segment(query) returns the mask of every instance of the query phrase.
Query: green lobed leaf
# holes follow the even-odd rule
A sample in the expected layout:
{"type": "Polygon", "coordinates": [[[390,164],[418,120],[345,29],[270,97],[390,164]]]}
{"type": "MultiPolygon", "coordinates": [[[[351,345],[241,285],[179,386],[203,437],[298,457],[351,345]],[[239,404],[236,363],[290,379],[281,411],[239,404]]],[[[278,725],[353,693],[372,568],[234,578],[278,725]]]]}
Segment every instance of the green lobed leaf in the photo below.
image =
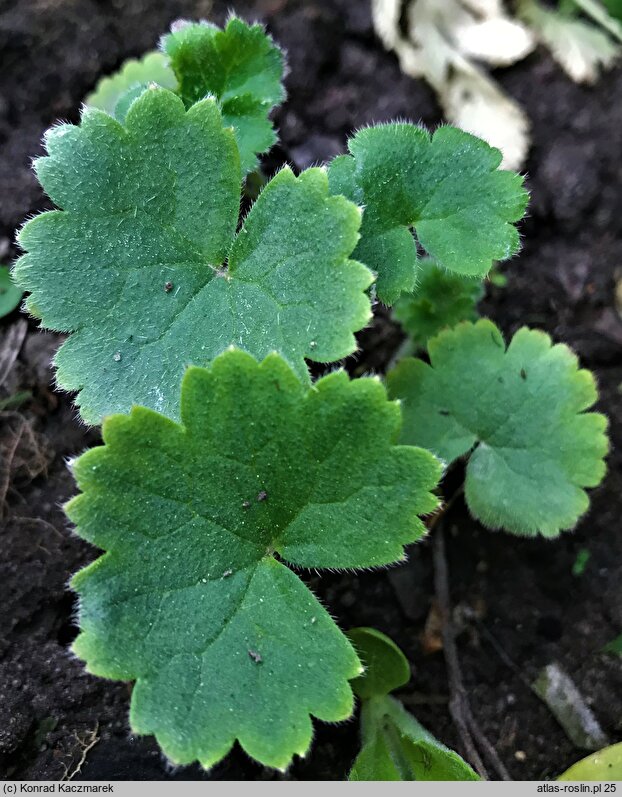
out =
{"type": "Polygon", "coordinates": [[[14,283],[8,266],[0,265],[0,319],[13,311],[20,304],[23,294],[22,290],[14,283]]]}
{"type": "Polygon", "coordinates": [[[396,700],[389,696],[377,696],[363,703],[361,718],[363,745],[350,773],[349,780],[354,781],[463,781],[480,779],[468,764],[456,753],[443,745],[436,739],[396,700]]]}
{"type": "Polygon", "coordinates": [[[460,274],[482,277],[489,271],[494,261],[507,259],[519,249],[519,236],[514,224],[523,217],[528,198],[519,174],[500,170],[501,153],[476,137],[452,127],[441,127],[432,135],[422,128],[407,123],[390,123],[362,129],[349,142],[350,155],[338,156],[329,167],[332,193],[341,193],[365,208],[361,237],[355,256],[377,273],[377,296],[388,305],[394,303],[402,292],[410,292],[415,288],[417,272],[417,247],[410,228],[415,230],[418,242],[442,267],[460,274]]]}
{"type": "Polygon", "coordinates": [[[241,178],[237,148],[231,130],[224,128],[216,102],[206,98],[186,111],[181,100],[168,90],[154,88],[142,94],[131,106],[124,125],[98,109],[86,109],[80,126],[64,125],[51,129],[46,138],[48,156],[37,160],[36,170],[43,187],[61,210],[43,213],[25,225],[18,239],[26,252],[15,266],[16,281],[31,294],[28,303],[48,328],[73,333],[56,355],[58,385],[75,392],[83,419],[97,424],[103,416],[141,404],[177,418],[181,375],[188,364],[205,365],[232,344],[260,358],[279,350],[303,380],[310,380],[304,358],[327,363],[351,354],[357,348],[353,333],[366,325],[372,313],[365,291],[373,277],[363,265],[347,259],[357,244],[361,212],[344,198],[329,196],[327,175],[322,169],[309,169],[296,178],[286,167],[266,185],[237,233],[241,178]]]}
{"type": "Polygon", "coordinates": [[[416,289],[411,293],[401,295],[394,307],[394,316],[418,348],[424,348],[429,340],[445,328],[454,326],[463,320],[475,321],[478,316],[476,307],[484,292],[481,281],[475,278],[467,277],[441,269],[431,258],[423,258],[420,262],[420,269],[416,289]]]}
{"type": "Polygon", "coordinates": [[[613,782],[622,780],[622,742],[605,748],[584,758],[572,766],[556,779],[560,781],[570,781],[593,782],[602,781],[613,782]]]}
{"type": "Polygon", "coordinates": [[[359,677],[352,681],[352,688],[355,694],[362,699],[368,699],[375,696],[384,696],[410,681],[410,667],[407,659],[398,646],[388,637],[374,628],[362,627],[349,630],[347,635],[360,657],[365,667],[365,672],[359,677]]]}
{"type": "Polygon", "coordinates": [[[277,141],[269,116],[271,109],[282,102],[285,96],[282,80],[284,65],[283,54],[260,24],[249,25],[233,15],[223,30],[210,23],[178,23],[170,34],[162,38],[161,45],[179,82],[179,92],[187,107],[208,96],[215,97],[219,102],[225,122],[233,127],[240,152],[243,173],[250,171],[257,166],[257,154],[267,151],[277,141]]]}
{"type": "Polygon", "coordinates": [[[117,72],[99,80],[93,92],[86,97],[84,102],[88,106],[100,109],[123,120],[127,109],[118,115],[117,107],[122,98],[127,97],[130,92],[134,93],[134,98],[144,91],[150,84],[156,84],[164,88],[175,90],[177,86],[177,80],[174,73],[168,65],[168,60],[164,54],[158,51],[152,51],[145,54],[142,58],[127,60],[117,72]]]}
{"type": "Polygon", "coordinates": [[[598,486],[605,472],[604,457],[607,451],[606,419],[602,414],[584,412],[596,402],[597,394],[593,374],[578,367],[577,357],[564,345],[553,345],[545,333],[524,328],[518,331],[507,348],[499,329],[487,319],[473,324],[465,322],[433,339],[429,345],[430,365],[413,358],[402,360],[387,378],[390,397],[401,399],[404,416],[402,442],[423,446],[449,463],[468,453],[465,487],[466,499],[472,514],[490,528],[502,527],[517,534],[555,536],[562,530],[572,527],[590,505],[584,488],[598,486]]]}
{"type": "Polygon", "coordinates": [[[219,356],[209,369],[189,368],[183,380],[180,425],[149,409],[135,407],[129,416],[113,416],[103,423],[104,445],[81,455],[73,468],[81,493],[65,508],[80,536],[107,552],[71,581],[80,596],[80,633],[73,647],[92,673],[112,679],[135,680],[129,721],[135,733],[154,733],[167,757],[180,764],[198,760],[208,768],[227,754],[236,739],[250,755],[267,765],[284,768],[295,753],[304,755],[312,739],[311,715],[326,721],[344,720],[353,711],[349,681],[363,669],[351,645],[303,582],[284,563],[313,568],[372,567],[404,558],[403,546],[423,536],[425,529],[418,515],[433,511],[438,501],[432,493],[440,474],[439,464],[428,451],[395,444],[402,424],[399,405],[388,401],[382,384],[372,377],[350,381],[344,372],[334,372],[311,387],[303,385],[284,360],[274,353],[259,364],[249,355],[235,349],[219,356]]]}

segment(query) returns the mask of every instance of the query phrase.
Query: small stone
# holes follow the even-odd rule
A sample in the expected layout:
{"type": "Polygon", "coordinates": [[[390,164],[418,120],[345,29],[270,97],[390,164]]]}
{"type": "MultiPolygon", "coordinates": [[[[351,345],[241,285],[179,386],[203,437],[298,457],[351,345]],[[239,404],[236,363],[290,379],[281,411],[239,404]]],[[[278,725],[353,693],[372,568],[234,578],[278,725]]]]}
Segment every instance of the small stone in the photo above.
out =
{"type": "Polygon", "coordinates": [[[520,762],[524,762],[525,761],[527,757],[526,753],[522,750],[516,750],[514,754],[515,759],[520,762]]]}

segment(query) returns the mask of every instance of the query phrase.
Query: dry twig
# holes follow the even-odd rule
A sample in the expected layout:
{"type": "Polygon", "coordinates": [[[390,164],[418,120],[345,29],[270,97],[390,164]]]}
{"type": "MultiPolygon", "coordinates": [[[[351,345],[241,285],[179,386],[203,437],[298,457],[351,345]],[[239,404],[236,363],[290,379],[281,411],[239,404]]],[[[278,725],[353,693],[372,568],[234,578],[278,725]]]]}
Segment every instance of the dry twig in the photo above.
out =
{"type": "Polygon", "coordinates": [[[460,489],[431,520],[430,528],[436,527],[433,543],[434,580],[437,601],[442,624],[443,647],[450,690],[449,709],[461,739],[467,757],[482,778],[489,779],[488,772],[480,754],[482,752],[501,780],[512,780],[496,750],[478,724],[471,710],[462,674],[455,637],[455,632],[451,612],[448,569],[445,551],[445,540],[442,520],[446,515],[448,510],[462,491],[460,489]]]}

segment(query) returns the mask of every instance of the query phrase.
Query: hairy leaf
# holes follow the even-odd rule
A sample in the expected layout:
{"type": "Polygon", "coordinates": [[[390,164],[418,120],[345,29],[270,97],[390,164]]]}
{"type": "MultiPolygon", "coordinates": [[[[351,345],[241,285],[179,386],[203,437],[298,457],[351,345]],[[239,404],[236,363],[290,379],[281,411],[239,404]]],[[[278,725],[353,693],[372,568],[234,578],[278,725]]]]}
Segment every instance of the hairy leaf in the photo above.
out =
{"type": "Polygon", "coordinates": [[[19,241],[27,253],[16,263],[15,274],[20,285],[31,293],[30,304],[47,328],[73,333],[56,356],[58,384],[65,389],[80,391],[76,400],[87,423],[97,423],[104,415],[142,404],[178,418],[179,382],[187,364],[205,365],[232,344],[260,358],[275,350],[283,354],[302,379],[309,380],[304,358],[329,362],[355,351],[354,332],[366,325],[371,313],[366,291],[373,277],[365,267],[347,258],[357,244],[361,213],[343,197],[329,197],[327,176],[321,169],[309,169],[297,177],[285,168],[265,187],[236,235],[240,197],[239,158],[232,131],[224,128],[215,100],[202,100],[186,111],[180,98],[162,88],[147,91],[131,105],[124,125],[97,109],[86,109],[80,126],[61,125],[47,134],[48,155],[35,164],[40,181],[61,211],[45,212],[24,226],[19,241]]]}
{"type": "Polygon", "coordinates": [[[374,628],[361,627],[352,629],[348,633],[348,637],[358,653],[365,667],[365,672],[352,682],[352,688],[356,695],[363,699],[368,699],[375,696],[384,696],[408,682],[410,678],[410,666],[405,656],[396,644],[388,637],[374,628]]]}
{"type": "Polygon", "coordinates": [[[13,281],[8,266],[0,265],[0,319],[10,313],[19,305],[23,295],[22,291],[13,281]]]}
{"type": "Polygon", "coordinates": [[[226,124],[233,126],[241,153],[242,169],[244,174],[256,167],[258,153],[266,152],[275,142],[276,138],[269,116],[271,109],[283,101],[285,94],[282,82],[284,64],[282,52],[272,41],[260,24],[248,25],[237,17],[232,17],[223,30],[209,23],[183,23],[176,25],[172,33],[163,38],[162,47],[170,59],[171,66],[179,82],[180,95],[188,107],[207,96],[213,96],[218,100],[226,124]]]}
{"type": "Polygon", "coordinates": [[[484,292],[481,281],[475,278],[466,277],[441,269],[431,258],[426,258],[421,261],[420,272],[416,288],[411,294],[403,294],[396,303],[394,309],[394,316],[412,340],[416,347],[423,348],[427,345],[428,340],[444,329],[465,320],[474,321],[477,317],[476,307],[484,292]]]}
{"type": "Polygon", "coordinates": [[[128,96],[131,91],[136,97],[150,85],[154,83],[164,88],[175,90],[177,86],[177,81],[174,73],[168,65],[166,55],[157,51],[147,52],[141,59],[133,59],[126,61],[118,71],[112,75],[103,78],[98,82],[94,91],[86,97],[85,104],[105,111],[111,115],[124,119],[127,108],[118,113],[118,105],[121,99],[128,96]]]}
{"type": "Polygon", "coordinates": [[[592,373],[579,369],[576,356],[564,345],[553,345],[545,333],[524,328],[518,331],[507,348],[501,334],[493,323],[484,319],[475,324],[465,323],[434,338],[429,345],[430,365],[412,358],[404,359],[387,377],[391,397],[401,399],[405,418],[401,441],[429,448],[448,463],[469,453],[465,484],[466,498],[471,512],[488,527],[503,527],[518,534],[553,536],[574,525],[590,504],[584,488],[599,485],[605,471],[604,457],[607,451],[606,420],[603,415],[585,412],[598,398],[592,373]]]}
{"type": "Polygon", "coordinates": [[[284,768],[295,753],[304,755],[312,739],[311,715],[330,722],[344,719],[353,711],[349,681],[362,671],[353,648],[303,582],[283,562],[312,568],[371,567],[404,558],[403,546],[422,536],[425,527],[416,515],[432,511],[438,502],[430,492],[439,480],[439,463],[426,451],[396,444],[402,416],[377,379],[350,379],[339,371],[306,388],[279,355],[271,355],[260,364],[243,351],[228,351],[216,359],[209,370],[191,367],[182,381],[181,426],[149,409],[134,408],[129,416],[112,416],[103,425],[104,446],[88,451],[74,465],[81,493],[66,508],[80,535],[108,553],[74,577],[73,585],[80,594],[80,633],[73,647],[92,673],[115,679],[135,679],[130,717],[135,732],[155,734],[166,755],[178,764],[199,760],[206,768],[225,756],[237,738],[246,752],[269,766],[284,768]]]}
{"type": "Polygon", "coordinates": [[[478,138],[452,127],[440,127],[433,136],[415,125],[392,123],[364,129],[348,142],[351,155],[339,156],[330,166],[331,191],[343,194],[365,208],[361,239],[354,255],[376,272],[378,297],[391,305],[401,293],[414,290],[417,272],[417,250],[411,227],[415,230],[419,242],[441,267],[460,274],[483,277],[489,270],[494,260],[503,260],[515,253],[519,246],[519,235],[514,225],[523,215],[528,197],[519,174],[500,170],[501,153],[478,138]]]}
{"type": "Polygon", "coordinates": [[[480,780],[478,776],[458,754],[443,745],[436,739],[396,700],[390,696],[376,697],[364,702],[361,715],[363,745],[348,778],[352,781],[446,781],[480,780]]]}

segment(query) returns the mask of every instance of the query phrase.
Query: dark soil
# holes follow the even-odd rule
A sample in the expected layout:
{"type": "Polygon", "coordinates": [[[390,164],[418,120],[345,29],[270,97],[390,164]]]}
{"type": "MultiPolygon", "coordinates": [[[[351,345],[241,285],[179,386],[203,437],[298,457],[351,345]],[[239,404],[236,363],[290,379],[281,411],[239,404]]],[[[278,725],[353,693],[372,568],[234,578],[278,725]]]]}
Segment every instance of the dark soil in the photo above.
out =
{"type": "MultiPolygon", "coordinates": [[[[68,650],[75,633],[73,596],[66,587],[69,576],[97,553],[73,535],[59,506],[76,491],[65,460],[98,441],[98,434],[80,427],[68,396],[53,393],[49,363],[60,337],[38,332],[32,322],[0,389],[0,399],[30,390],[32,398],[0,416],[0,490],[5,494],[0,557],[0,769],[10,778],[59,779],[82,760],[81,777],[92,779],[211,778],[252,780],[277,777],[236,750],[208,776],[196,767],[172,770],[164,761],[153,738],[132,738],[126,721],[130,686],[89,677],[68,650]]],[[[621,453],[613,446],[606,483],[592,494],[592,510],[575,531],[554,542],[520,539],[482,529],[457,502],[447,521],[452,598],[464,623],[458,647],[474,712],[514,778],[531,780],[554,776],[583,755],[525,684],[545,664],[558,661],[572,676],[613,741],[622,738],[622,659],[601,653],[601,647],[622,631],[621,453]],[[577,554],[585,549],[591,554],[582,576],[571,573],[577,554]]],[[[576,349],[585,365],[596,372],[601,388],[600,408],[609,415],[613,441],[621,440],[622,324],[613,306],[616,271],[622,261],[622,70],[612,71],[594,89],[574,86],[543,52],[500,76],[507,89],[525,105],[533,121],[534,144],[527,168],[533,198],[530,216],[523,225],[524,252],[507,266],[508,288],[489,288],[483,309],[510,334],[523,323],[541,327],[576,349]]],[[[77,121],[80,102],[101,75],[152,46],[171,21],[182,16],[223,21],[229,3],[189,0],[0,0],[0,186],[0,259],[15,257],[14,230],[26,216],[49,206],[28,166],[40,151],[41,132],[58,118],[77,121]]],[[[435,126],[440,112],[428,87],[404,76],[373,35],[367,0],[258,0],[254,3],[238,1],[237,11],[266,21],[275,37],[289,52],[288,102],[276,115],[283,143],[265,160],[269,172],[287,160],[302,168],[341,152],[348,133],[367,122],[408,117],[435,126]]],[[[390,571],[309,577],[309,581],[344,627],[372,624],[392,636],[409,655],[414,677],[402,695],[419,719],[448,745],[461,748],[446,705],[448,687],[442,652],[429,653],[430,635],[423,634],[433,595],[430,544],[422,543],[411,551],[410,564],[390,571]]],[[[319,726],[310,758],[295,763],[285,777],[297,779],[342,779],[357,749],[357,723],[319,726]]],[[[361,336],[361,353],[348,364],[353,373],[383,369],[401,336],[380,307],[374,325],[361,336]]],[[[9,332],[16,346],[20,315],[17,311],[0,323],[0,355],[7,356],[9,332]]]]}

